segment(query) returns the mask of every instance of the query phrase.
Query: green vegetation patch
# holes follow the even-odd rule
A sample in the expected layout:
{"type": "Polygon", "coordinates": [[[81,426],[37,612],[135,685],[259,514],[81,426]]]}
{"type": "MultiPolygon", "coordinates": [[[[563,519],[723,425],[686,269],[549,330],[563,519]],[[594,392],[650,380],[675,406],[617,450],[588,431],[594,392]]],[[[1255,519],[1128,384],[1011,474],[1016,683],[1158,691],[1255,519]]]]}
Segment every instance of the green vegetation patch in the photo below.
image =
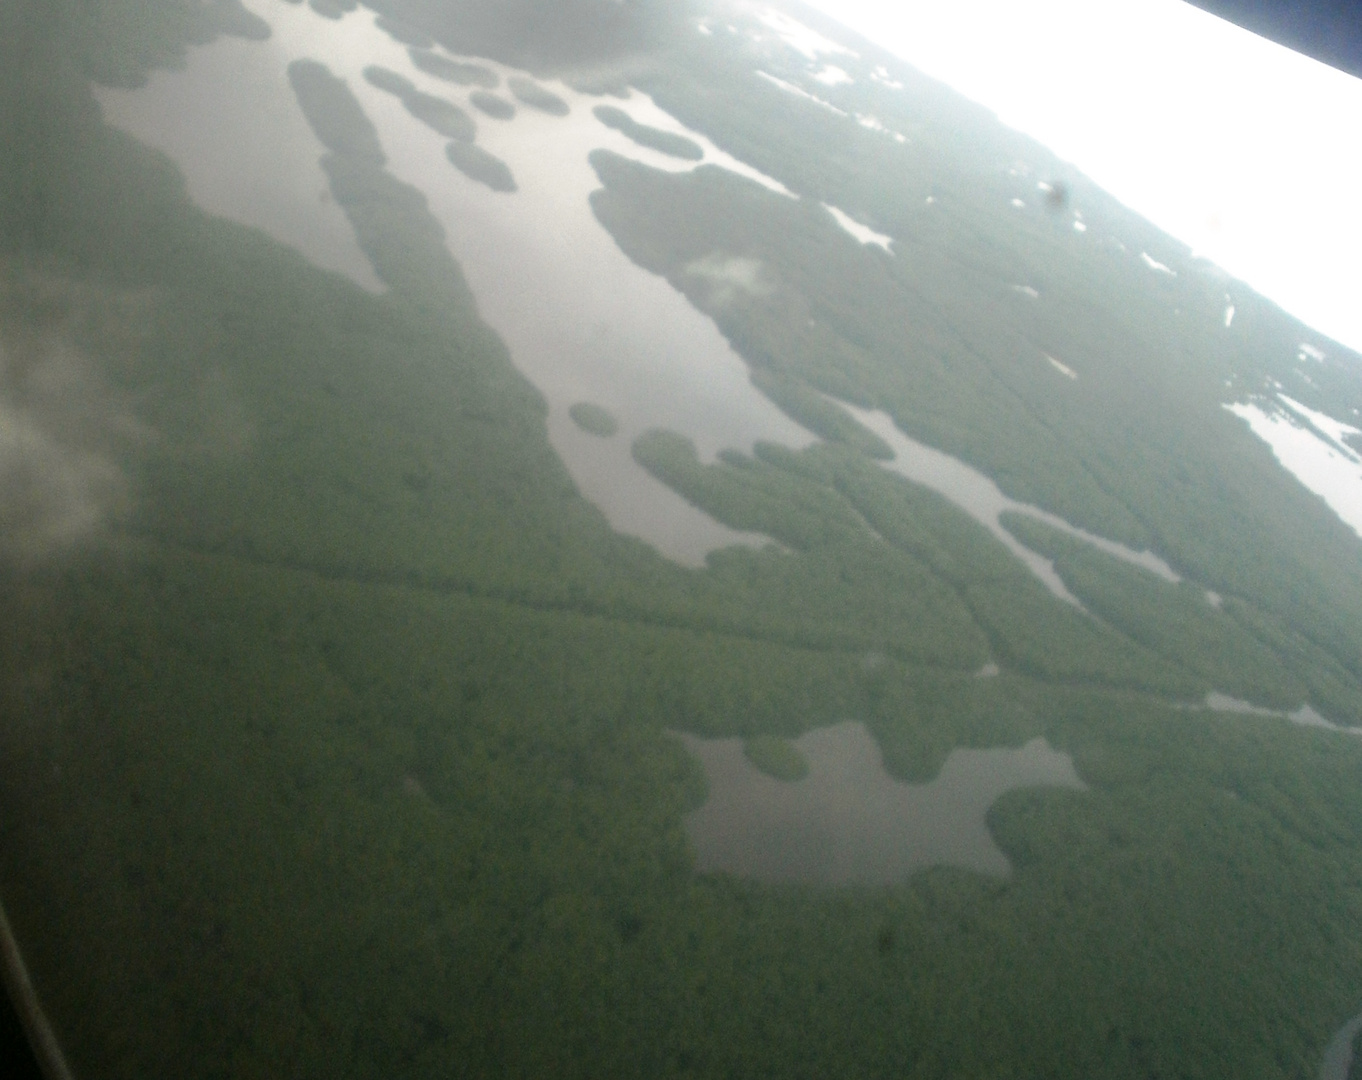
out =
{"type": "Polygon", "coordinates": [[[483,113],[493,118],[504,121],[512,119],[515,114],[515,106],[501,97],[486,90],[479,89],[472,92],[469,98],[470,102],[483,113]]]}
{"type": "Polygon", "coordinates": [[[597,404],[589,402],[579,402],[572,405],[569,410],[569,415],[579,428],[588,433],[605,438],[611,437],[618,433],[619,427],[617,420],[608,410],[597,404]]]}
{"type": "Polygon", "coordinates": [[[761,772],[781,782],[797,782],[808,775],[809,765],[805,756],[791,741],[770,735],[758,735],[743,740],[744,756],[761,772]]]}
{"type": "MultiPolygon", "coordinates": [[[[752,369],[785,372],[833,398],[884,408],[910,436],[960,458],[989,476],[1009,495],[1137,549],[1155,550],[1198,585],[1246,600],[1317,645],[1362,684],[1362,554],[1351,532],[1318,499],[1311,502],[1245,425],[1220,408],[1226,379],[1267,378],[1258,337],[1224,339],[1223,296],[1193,274],[1172,298],[1162,283],[1055,230],[1007,218],[1004,194],[969,175],[993,146],[931,147],[917,164],[859,127],[750,86],[750,57],[734,57],[731,84],[709,67],[661,78],[646,87],[664,107],[807,197],[794,201],[720,169],[668,174],[599,150],[591,158],[604,188],[591,196],[595,214],[635,263],[667,279],[712,317],[752,369]],[[816,205],[815,198],[862,214],[923,246],[922,256],[887,261],[852,244],[816,205]],[[720,293],[688,269],[717,250],[758,262],[778,286],[764,295],[720,293]],[[960,208],[905,211],[904,188],[915,169],[961,169],[953,183],[960,208]],[[1083,378],[1061,393],[1040,372],[1044,355],[1084,357],[1083,378]],[[1043,304],[1019,305],[1009,282],[1052,282],[1043,304]]],[[[1263,309],[1253,316],[1254,326],[1290,342],[1289,318],[1263,309]]],[[[1337,388],[1332,409],[1360,398],[1356,377],[1337,388]]],[[[935,110],[926,94],[895,108],[935,110]]],[[[943,117],[941,140],[960,139],[943,117]]],[[[1135,231],[1138,224],[1125,214],[1119,227],[1135,231]]],[[[999,176],[1008,163],[999,147],[999,176]]]]}
{"type": "Polygon", "coordinates": [[[417,88],[412,81],[400,74],[380,65],[370,65],[365,67],[362,74],[366,81],[376,87],[401,99],[405,99],[409,95],[417,92],[417,88]]]}
{"type": "Polygon", "coordinates": [[[408,53],[414,65],[426,73],[461,86],[477,86],[489,89],[497,87],[500,81],[496,73],[490,69],[477,64],[455,61],[427,49],[411,48],[408,53]]]}
{"type": "Polygon", "coordinates": [[[380,15],[375,21],[375,25],[393,40],[416,49],[431,49],[436,41],[426,32],[413,24],[385,15],[380,15]]]}
{"type": "Polygon", "coordinates": [[[505,162],[476,144],[452,140],[446,147],[446,156],[451,163],[469,178],[483,184],[497,192],[512,193],[518,190],[512,171],[505,162]]]}
{"type": "Polygon", "coordinates": [[[794,550],[794,558],[780,553],[751,554],[734,550],[712,554],[709,563],[716,577],[738,576],[787,582],[776,591],[791,626],[804,624],[814,611],[827,628],[840,626],[847,639],[894,656],[972,671],[989,658],[988,641],[954,591],[916,557],[878,538],[865,520],[832,486],[734,452],[724,452],[714,465],[701,464],[691,441],[675,433],[655,431],[640,436],[633,444],[633,456],[648,471],[715,518],[732,527],[769,534],[794,550]]]}
{"type": "Polygon", "coordinates": [[[289,81],[310,124],[320,140],[333,154],[381,167],[385,161],[376,129],[344,82],[336,77],[320,62],[308,59],[291,62],[288,69],[289,81]]]}
{"type": "Polygon", "coordinates": [[[515,97],[524,104],[551,115],[560,117],[568,115],[570,110],[568,104],[563,99],[532,80],[521,76],[514,76],[507,79],[507,87],[515,97]]]}
{"type": "Polygon", "coordinates": [[[1174,584],[1022,513],[1004,513],[1003,525],[1027,546],[1052,559],[1064,583],[1101,618],[1163,658],[1168,665],[1188,668],[1216,689],[1260,705],[1287,711],[1300,707],[1308,695],[1305,685],[1291,674],[1278,655],[1207,600],[1205,590],[1185,582],[1174,584]]]}
{"type": "Polygon", "coordinates": [[[750,376],[753,384],[790,416],[809,430],[832,442],[844,443],[875,459],[892,460],[893,452],[885,441],[858,422],[839,404],[809,387],[802,379],[772,367],[753,367],[750,376]]]}
{"type": "Polygon", "coordinates": [[[593,113],[599,121],[608,127],[619,131],[637,144],[683,160],[700,161],[704,155],[702,147],[691,139],[637,122],[625,111],[615,106],[601,105],[593,108],[593,113]]]}
{"type": "Polygon", "coordinates": [[[1362,726],[1362,685],[1327,649],[1286,624],[1282,618],[1263,611],[1239,596],[1223,599],[1222,609],[1244,629],[1273,651],[1279,660],[1308,687],[1309,701],[1322,714],[1338,723],[1362,726]]]}
{"type": "Polygon", "coordinates": [[[474,120],[463,109],[444,99],[417,91],[404,97],[403,102],[409,113],[437,133],[451,139],[470,144],[475,137],[476,127],[474,120]]]}
{"type": "Polygon", "coordinates": [[[381,279],[411,302],[423,305],[454,302],[465,311],[472,303],[471,292],[445,246],[443,229],[429,212],[424,195],[387,173],[376,130],[347,84],[315,60],[301,60],[290,64],[288,71],[298,102],[318,138],[330,152],[320,162],[330,181],[333,196],[349,217],[361,247],[381,279]]]}
{"type": "MultiPolygon", "coordinates": [[[[380,1078],[547,1076],[1306,1077],[1362,987],[1362,742],[1266,717],[1206,715],[1171,706],[1209,688],[1174,652],[1237,672],[1258,641],[1314,696],[1356,685],[1356,551],[1213,404],[1190,413],[1203,338],[1133,291],[1100,259],[1021,232],[938,159],[966,227],[912,219],[914,174],[784,101],[751,97],[751,64],[686,68],[691,31],[667,62],[700,89],[659,95],[771,175],[918,239],[915,259],[842,266],[827,223],[740,180],[613,177],[597,209],[633,256],[682,283],[687,263],[720,248],[769,264],[780,288],[716,318],[754,367],[774,360],[811,390],[886,408],[919,438],[952,449],[1057,512],[1086,502],[1104,534],[1153,543],[1222,594],[1233,632],[1191,618],[1180,637],[1151,632],[1186,599],[1160,581],[1103,585],[1124,630],[1055,600],[988,532],[938,495],[886,472],[848,441],[701,460],[679,435],[641,441],[639,459],[700,507],[782,539],[783,549],[724,549],[691,571],[610,530],[550,448],[544,403],[485,325],[421,195],[386,172],[344,82],[314,68],[296,81],[336,196],[388,290],[375,297],[258,232],[196,211],[166,158],[103,126],[84,75],[97,67],[133,79],[183,53],[204,5],[167,0],[0,5],[0,333],[7,351],[6,409],[21,366],[50,347],[124,426],[80,444],[125,480],[129,499],[85,545],[39,566],[0,568],[0,717],[0,890],[45,1004],[79,1075],[200,1080],[219,1075],[380,1078]],[[785,740],[842,717],[865,720],[895,777],[929,779],[954,746],[1016,746],[1040,735],[1071,757],[1088,791],[1013,790],[990,809],[987,826],[1013,868],[1005,881],[936,868],[884,889],[805,890],[695,874],[682,820],[703,799],[703,776],[667,731],[785,740]],[[1068,305],[1046,317],[988,313],[991,275],[1072,273],[1068,305]],[[1063,403],[1019,375],[1055,337],[1090,357],[1063,403]],[[1006,669],[993,680],[970,675],[991,655],[1006,669]]],[[[506,6],[450,0],[437,14],[482,41],[506,6]]],[[[1244,300],[1245,340],[1301,341],[1278,312],[1244,300]]],[[[1098,565],[1054,547],[1074,582],[1098,565]]],[[[385,2],[414,22],[422,3],[385,2]]],[[[601,0],[602,21],[634,7],[601,0]]]]}
{"type": "Polygon", "coordinates": [[[400,98],[411,115],[444,137],[472,143],[476,132],[475,122],[465,111],[447,100],[422,92],[409,80],[397,73],[377,65],[364,68],[363,77],[373,85],[400,98]]]}

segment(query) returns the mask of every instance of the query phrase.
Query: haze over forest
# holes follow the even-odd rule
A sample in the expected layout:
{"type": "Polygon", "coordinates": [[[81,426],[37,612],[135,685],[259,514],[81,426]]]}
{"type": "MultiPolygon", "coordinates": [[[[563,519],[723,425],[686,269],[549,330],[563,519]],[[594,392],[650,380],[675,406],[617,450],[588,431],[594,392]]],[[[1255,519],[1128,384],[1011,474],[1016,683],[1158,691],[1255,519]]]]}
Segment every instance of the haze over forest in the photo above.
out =
{"type": "Polygon", "coordinates": [[[736,1076],[1348,1077],[1362,997],[1362,525],[1362,361],[1141,219],[1056,156],[943,86],[807,8],[738,2],[382,0],[11,0],[0,8],[0,895],[47,1015],[76,1076],[736,1076]]]}

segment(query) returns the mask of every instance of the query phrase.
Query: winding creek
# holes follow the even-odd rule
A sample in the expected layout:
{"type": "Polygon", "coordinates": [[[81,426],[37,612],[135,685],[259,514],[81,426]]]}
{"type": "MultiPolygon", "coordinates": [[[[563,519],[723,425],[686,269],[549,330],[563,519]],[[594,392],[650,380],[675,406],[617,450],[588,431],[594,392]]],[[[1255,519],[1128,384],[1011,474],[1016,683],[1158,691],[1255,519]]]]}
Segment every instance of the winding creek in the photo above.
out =
{"type": "Polygon", "coordinates": [[[1106,552],[1174,583],[1181,579],[1166,562],[1148,551],[1137,551],[1074,526],[1058,516],[1006,496],[990,478],[952,456],[913,439],[899,429],[887,413],[840,402],[859,422],[882,438],[894,452],[894,458],[882,466],[943,495],[986,528],[1038,577],[1055,596],[1078,607],[1083,607],[1062,582],[1051,561],[1025,547],[1001,524],[1001,515],[1007,511],[1023,512],[1058,530],[1081,539],[1106,552]]]}
{"type": "MultiPolygon", "coordinates": [[[[735,543],[764,544],[767,538],[727,528],[691,505],[633,462],[629,445],[641,432],[662,426],[689,435],[707,461],[724,447],[746,447],[763,438],[799,448],[814,438],[751,386],[746,367],[714,325],[663,279],[640,269],[623,254],[592,214],[587,196],[600,185],[586,158],[601,147],[658,168],[682,172],[704,164],[723,166],[788,196],[783,186],[721,152],[702,136],[687,130],[638,92],[617,105],[640,123],[689,138],[704,149],[700,162],[677,159],[637,144],[592,114],[602,100],[554,82],[543,85],[569,106],[566,117],[522,105],[506,120],[487,115],[467,99],[482,90],[454,86],[417,67],[406,47],[379,28],[372,13],[360,10],[335,21],[281,0],[252,0],[248,5],[270,24],[273,35],[263,43],[224,39],[191,52],[184,70],[157,72],[142,89],[97,91],[107,121],[168,154],[190,179],[190,193],[205,209],[260,228],[327,268],[341,270],[366,287],[378,287],[342,214],[329,200],[317,160],[322,153],[290,91],[285,69],[294,59],[319,58],[349,85],[378,131],[391,173],[423,193],[472,289],[483,317],[507,343],[513,360],[549,401],[549,437],[584,495],[601,507],[616,530],[643,538],[680,563],[700,565],[709,551],[735,543]],[[368,83],[361,73],[373,63],[394,71],[430,95],[453,101],[477,119],[477,144],[510,166],[516,192],[497,192],[450,167],[444,138],[412,116],[395,96],[368,83]],[[619,419],[618,433],[606,439],[585,432],[570,420],[569,408],[582,400],[602,406],[619,419]],[[257,131],[263,150],[239,156],[243,131],[257,131]]],[[[500,83],[527,74],[478,58],[500,83]]]]}

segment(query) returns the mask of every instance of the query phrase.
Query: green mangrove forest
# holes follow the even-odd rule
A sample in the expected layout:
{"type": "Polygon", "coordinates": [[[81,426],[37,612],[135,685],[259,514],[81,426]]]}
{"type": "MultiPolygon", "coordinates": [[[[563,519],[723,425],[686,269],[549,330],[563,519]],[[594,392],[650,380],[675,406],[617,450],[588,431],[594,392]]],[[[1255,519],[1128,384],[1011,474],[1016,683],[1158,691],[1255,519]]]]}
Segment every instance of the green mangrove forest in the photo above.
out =
{"type": "MultiPolygon", "coordinates": [[[[319,56],[288,68],[289,91],[322,145],[327,186],[385,289],[371,293],[258,231],[200,210],[171,160],[105,123],[93,86],[133,87],[222,35],[262,41],[273,0],[9,0],[0,6],[0,896],[72,1070],[84,1077],[585,1078],[1315,1077],[1327,1042],[1362,1003],[1362,738],[1201,705],[1214,692],[1284,714],[1307,704],[1338,726],[1362,726],[1362,543],[1222,405],[1275,379],[1313,409],[1362,407],[1362,361],[1336,346],[1301,384],[1292,358],[1308,330],[1237,282],[1233,329],[1220,318],[1227,283],[1082,177],[1069,183],[1090,224],[1179,269],[1173,280],[1045,215],[1012,211],[1013,162],[1061,176],[1050,153],[862,41],[847,86],[821,86],[796,52],[769,54],[753,36],[695,33],[699,5],[375,0],[364,7],[396,25],[417,66],[489,111],[494,72],[433,50],[517,66],[510,93],[527,108],[562,114],[543,82],[642,90],[682,124],[781,183],[794,197],[710,165],[668,173],[598,150],[592,210],[623,252],[714,320],[767,398],[817,438],[803,449],[762,442],[703,459],[685,433],[653,429],[631,443],[637,466],[716,520],[777,542],[722,548],[691,569],[612,529],[549,444],[547,404],[488,325],[424,195],[395,176],[360,98],[319,56]],[[741,739],[752,764],[791,784],[809,768],[792,739],[847,718],[865,723],[894,778],[923,783],[956,747],[1018,747],[1039,736],[1069,756],[1087,789],[1016,789],[992,805],[987,824],[1013,869],[1004,878],[937,866],[890,886],[826,888],[697,873],[684,819],[706,799],[706,774],[672,732],[741,739]],[[1050,562],[1078,604],[1057,595],[965,508],[885,467],[893,451],[844,406],[884,410],[904,432],[981,470],[1009,496],[1099,536],[1160,555],[1181,579],[1173,583],[1021,511],[1003,515],[1006,532],[1050,562]],[[758,261],[771,288],[723,291],[689,268],[712,256],[758,261]],[[902,143],[754,77],[755,66],[908,135],[902,143]],[[841,231],[823,201],[895,237],[892,255],[841,231]],[[883,63],[904,90],[868,78],[883,63]]],[[[470,115],[381,68],[364,76],[449,139],[450,166],[510,193],[511,169],[474,143],[470,115]]],[[[604,438],[629,421],[582,401],[571,419],[604,438]]],[[[652,129],[611,123],[625,98],[595,115],[664,153],[652,129]]],[[[754,13],[718,0],[723,18],[760,28],[754,13]]]]}

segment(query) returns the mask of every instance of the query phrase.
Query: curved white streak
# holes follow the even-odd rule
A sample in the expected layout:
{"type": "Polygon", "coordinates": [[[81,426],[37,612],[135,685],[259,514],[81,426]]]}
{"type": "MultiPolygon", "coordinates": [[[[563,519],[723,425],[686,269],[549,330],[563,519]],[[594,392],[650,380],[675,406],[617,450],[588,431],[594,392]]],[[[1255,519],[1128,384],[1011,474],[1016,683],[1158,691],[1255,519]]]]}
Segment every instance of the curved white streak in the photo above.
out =
{"type": "Polygon", "coordinates": [[[875,245],[892,254],[891,249],[893,237],[876,231],[858,222],[844,211],[828,203],[820,204],[829,212],[843,230],[863,245],[875,245]]]}

